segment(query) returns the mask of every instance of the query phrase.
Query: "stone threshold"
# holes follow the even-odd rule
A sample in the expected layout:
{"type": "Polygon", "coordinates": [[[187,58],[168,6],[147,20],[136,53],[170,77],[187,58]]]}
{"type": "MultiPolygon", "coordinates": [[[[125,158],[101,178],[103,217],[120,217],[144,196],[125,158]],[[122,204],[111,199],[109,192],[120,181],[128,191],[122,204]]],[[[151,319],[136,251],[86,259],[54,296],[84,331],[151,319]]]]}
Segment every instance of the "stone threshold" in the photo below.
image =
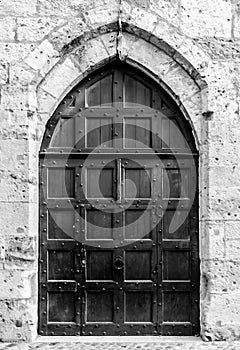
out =
{"type": "Polygon", "coordinates": [[[205,343],[200,337],[188,336],[130,336],[39,336],[32,342],[55,343],[61,342],[68,343],[66,342],[73,343],[114,343],[172,343],[205,343]]]}

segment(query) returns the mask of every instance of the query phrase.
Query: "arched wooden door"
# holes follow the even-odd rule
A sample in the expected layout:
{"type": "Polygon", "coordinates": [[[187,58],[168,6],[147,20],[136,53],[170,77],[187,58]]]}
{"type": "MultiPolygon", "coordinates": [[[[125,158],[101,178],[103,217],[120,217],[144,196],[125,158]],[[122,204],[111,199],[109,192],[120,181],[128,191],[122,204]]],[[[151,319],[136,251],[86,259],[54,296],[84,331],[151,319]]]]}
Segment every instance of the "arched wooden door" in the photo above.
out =
{"type": "Polygon", "coordinates": [[[196,185],[197,154],[190,128],[175,104],[159,86],[138,71],[116,62],[89,76],[67,95],[49,120],[40,152],[40,212],[39,333],[46,335],[192,335],[199,333],[198,199],[196,185]]]}

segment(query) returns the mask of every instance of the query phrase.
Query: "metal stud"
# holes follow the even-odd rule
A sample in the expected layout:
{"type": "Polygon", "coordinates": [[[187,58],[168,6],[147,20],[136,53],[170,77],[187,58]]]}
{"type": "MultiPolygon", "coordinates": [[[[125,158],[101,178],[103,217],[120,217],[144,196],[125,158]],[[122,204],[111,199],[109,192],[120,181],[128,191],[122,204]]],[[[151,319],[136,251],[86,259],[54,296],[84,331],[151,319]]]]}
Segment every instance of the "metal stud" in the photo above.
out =
{"type": "Polygon", "coordinates": [[[137,331],[136,334],[139,335],[140,335],[140,331],[137,331]]]}
{"type": "Polygon", "coordinates": [[[98,328],[99,327],[97,323],[95,326],[95,328],[98,328]]]}
{"type": "Polygon", "coordinates": [[[127,332],[125,330],[124,335],[127,335],[127,332]]]}
{"type": "Polygon", "coordinates": [[[105,330],[103,333],[104,337],[106,334],[105,330]]]}

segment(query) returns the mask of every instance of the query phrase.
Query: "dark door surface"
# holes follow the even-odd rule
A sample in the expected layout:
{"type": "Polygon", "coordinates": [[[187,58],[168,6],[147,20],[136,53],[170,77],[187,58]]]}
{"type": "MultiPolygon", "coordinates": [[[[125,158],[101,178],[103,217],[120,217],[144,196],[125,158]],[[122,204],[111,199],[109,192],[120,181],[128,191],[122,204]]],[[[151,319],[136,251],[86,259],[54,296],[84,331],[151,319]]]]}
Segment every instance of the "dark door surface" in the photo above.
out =
{"type": "Polygon", "coordinates": [[[62,102],[48,123],[40,154],[40,264],[39,333],[46,335],[192,335],[199,332],[199,308],[198,217],[197,180],[197,155],[188,125],[170,98],[153,82],[136,71],[115,63],[91,76],[74,89],[62,102]]]}

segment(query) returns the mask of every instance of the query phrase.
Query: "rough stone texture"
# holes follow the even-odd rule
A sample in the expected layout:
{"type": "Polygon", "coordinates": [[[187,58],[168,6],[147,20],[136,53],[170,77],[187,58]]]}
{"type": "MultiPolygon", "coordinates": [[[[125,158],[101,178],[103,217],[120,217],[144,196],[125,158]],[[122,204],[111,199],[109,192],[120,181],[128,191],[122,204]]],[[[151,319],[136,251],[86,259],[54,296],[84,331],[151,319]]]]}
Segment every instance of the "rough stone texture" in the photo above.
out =
{"type": "Polygon", "coordinates": [[[211,343],[205,343],[198,340],[193,340],[183,341],[179,338],[174,341],[169,340],[169,338],[165,341],[160,340],[158,339],[154,341],[152,340],[147,341],[141,340],[141,342],[135,337],[130,341],[117,341],[112,339],[110,342],[97,341],[91,337],[83,342],[70,340],[70,343],[63,340],[59,341],[56,337],[52,337],[55,338],[51,341],[45,342],[38,341],[34,343],[28,344],[20,343],[22,344],[14,344],[10,343],[0,344],[0,349],[3,350],[7,349],[16,350],[33,350],[37,349],[52,350],[62,350],[67,348],[70,350],[118,350],[126,349],[127,350],[239,350],[239,342],[224,342],[220,341],[211,343]]]}
{"type": "MultiPolygon", "coordinates": [[[[99,0],[1,0],[0,5],[0,209],[0,281],[4,286],[0,292],[0,341],[32,340],[37,334],[37,296],[38,176],[38,153],[47,120],[67,92],[87,74],[117,56],[147,72],[175,99],[191,125],[200,154],[199,181],[200,207],[201,309],[201,335],[204,340],[240,339],[239,293],[240,273],[240,155],[239,149],[240,131],[240,71],[239,67],[240,51],[240,6],[237,0],[220,0],[216,2],[209,0],[173,0],[99,0]]],[[[239,344],[185,344],[179,343],[177,349],[239,349],[239,344]]],[[[169,350],[175,347],[170,343],[160,347],[169,350]]],[[[132,349],[138,346],[134,344],[123,346],[132,349]]],[[[154,350],[155,345],[144,346],[154,350]]],[[[113,343],[110,348],[118,348],[113,343]]]]}

